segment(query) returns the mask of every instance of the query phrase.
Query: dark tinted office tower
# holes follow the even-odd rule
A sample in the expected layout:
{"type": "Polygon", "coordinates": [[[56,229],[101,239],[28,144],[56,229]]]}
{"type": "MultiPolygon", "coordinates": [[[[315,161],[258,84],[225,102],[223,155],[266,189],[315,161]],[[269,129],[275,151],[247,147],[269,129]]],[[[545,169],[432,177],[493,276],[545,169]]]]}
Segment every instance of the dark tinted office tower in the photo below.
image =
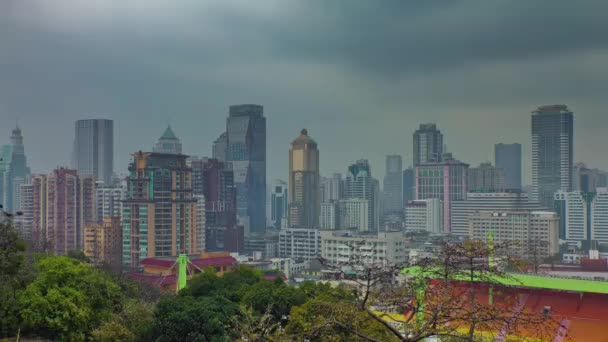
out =
{"type": "Polygon", "coordinates": [[[73,156],[73,166],[77,171],[80,177],[93,176],[96,180],[103,181],[107,186],[111,185],[113,170],[113,121],[104,119],[91,119],[89,120],[78,120],[75,124],[75,138],[73,156]]]}
{"type": "Polygon", "coordinates": [[[403,170],[403,202],[404,204],[415,199],[415,170],[411,167],[403,170]]]}
{"type": "Polygon", "coordinates": [[[226,161],[227,141],[227,136],[226,132],[223,132],[214,142],[213,144],[212,153],[213,158],[223,162],[226,161]]]}
{"type": "Polygon", "coordinates": [[[226,132],[227,136],[227,161],[232,163],[237,194],[237,215],[240,225],[244,225],[246,233],[257,233],[264,232],[266,227],[266,145],[266,119],[263,115],[263,107],[259,105],[249,104],[230,106],[226,132]]]}
{"type": "Polygon", "coordinates": [[[403,176],[402,159],[400,155],[388,155],[386,158],[386,174],[385,174],[383,187],[385,203],[384,204],[384,210],[387,212],[399,211],[403,209],[403,176]]]}
{"type": "Polygon", "coordinates": [[[413,136],[413,160],[414,166],[425,163],[440,162],[444,151],[443,136],[441,132],[436,128],[436,124],[432,123],[428,123],[426,124],[421,124],[418,130],[416,130],[413,136]]]}
{"type": "Polygon", "coordinates": [[[378,181],[372,178],[370,166],[368,160],[362,159],[349,166],[344,188],[344,195],[345,199],[359,199],[367,201],[368,214],[367,218],[368,220],[367,229],[371,231],[377,231],[379,224],[379,189],[378,181]]]}
{"type": "Polygon", "coordinates": [[[521,190],[522,167],[521,144],[516,143],[510,144],[498,143],[500,144],[495,144],[495,167],[503,170],[505,181],[505,189],[521,190]]]}
{"type": "Polygon", "coordinates": [[[570,192],[572,187],[573,151],[573,113],[564,105],[551,105],[540,107],[532,113],[532,185],[531,200],[549,208],[553,207],[554,199],[554,193],[559,190],[570,192]]]}

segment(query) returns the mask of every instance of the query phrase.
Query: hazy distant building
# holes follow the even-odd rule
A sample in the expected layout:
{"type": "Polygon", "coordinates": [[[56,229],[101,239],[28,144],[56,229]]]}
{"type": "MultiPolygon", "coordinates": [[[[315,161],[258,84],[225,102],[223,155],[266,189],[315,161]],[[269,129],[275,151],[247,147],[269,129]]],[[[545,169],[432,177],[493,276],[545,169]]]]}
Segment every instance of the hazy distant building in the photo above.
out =
{"type": "Polygon", "coordinates": [[[425,124],[421,124],[418,130],[416,130],[413,136],[413,165],[416,166],[420,164],[436,162],[441,162],[444,151],[443,134],[439,131],[434,123],[429,123],[425,124]]]}
{"type": "Polygon", "coordinates": [[[154,147],[152,151],[156,153],[177,154],[182,154],[182,145],[179,139],[172,130],[170,126],[168,126],[154,147]]]}
{"type": "Polygon", "coordinates": [[[439,199],[428,199],[424,200],[418,200],[408,201],[405,205],[405,226],[406,230],[419,231],[427,231],[431,233],[441,233],[444,231],[443,226],[443,205],[439,199]]]}
{"type": "Polygon", "coordinates": [[[443,213],[444,219],[443,229],[446,233],[451,231],[451,210],[450,206],[453,201],[463,200],[467,192],[467,174],[468,164],[456,160],[450,159],[440,163],[429,163],[416,166],[416,199],[420,200],[431,199],[437,199],[441,200],[444,207],[443,213]]]}
{"type": "Polygon", "coordinates": [[[489,191],[500,192],[505,189],[505,177],[503,169],[492,166],[491,163],[482,163],[477,167],[469,168],[467,173],[468,181],[468,188],[470,192],[479,191],[489,191]]]}
{"type": "Polygon", "coordinates": [[[590,241],[594,240],[603,243],[608,243],[608,189],[604,188],[598,188],[596,192],[571,192],[557,191],[555,195],[555,206],[560,218],[560,238],[572,241],[590,241]]]}
{"type": "Polygon", "coordinates": [[[76,170],[60,168],[47,175],[35,175],[32,180],[32,240],[35,247],[59,255],[65,255],[71,250],[75,249],[82,250],[84,243],[84,224],[96,222],[95,207],[95,182],[93,176],[79,177],[76,170]]]}
{"type": "Polygon", "coordinates": [[[88,120],[79,120],[75,122],[75,136],[73,156],[73,168],[77,170],[79,176],[85,177],[92,176],[97,180],[103,182],[107,185],[111,184],[114,170],[113,165],[114,157],[113,152],[114,148],[113,121],[105,119],[90,119],[88,120]]]}
{"type": "Polygon", "coordinates": [[[0,152],[0,202],[3,206],[3,210],[11,213],[16,212],[21,210],[20,206],[21,202],[21,185],[27,183],[30,175],[30,170],[28,166],[24,150],[23,139],[20,128],[17,126],[12,130],[12,134],[10,138],[10,143],[1,147],[0,152]]]}
{"type": "Polygon", "coordinates": [[[21,184],[20,189],[21,192],[20,197],[20,210],[22,213],[22,215],[17,217],[17,227],[21,237],[26,241],[32,241],[33,217],[33,185],[30,183],[27,184],[21,184]]]}
{"type": "Polygon", "coordinates": [[[160,257],[175,256],[181,254],[195,254],[201,252],[196,229],[196,200],[193,196],[192,183],[192,169],[185,164],[188,156],[180,154],[153,153],[140,151],[133,154],[129,169],[130,175],[127,179],[127,197],[123,204],[122,222],[123,226],[123,267],[135,270],[140,269],[140,261],[149,257],[160,257]]]}
{"type": "Polygon", "coordinates": [[[386,173],[384,179],[383,189],[384,197],[384,211],[387,212],[403,211],[403,174],[402,159],[400,155],[388,155],[386,158],[386,173]]]}
{"type": "Polygon", "coordinates": [[[596,192],[596,189],[600,187],[607,187],[606,183],[605,172],[595,169],[588,168],[586,164],[578,162],[574,165],[573,176],[573,191],[590,192],[596,192]]]}
{"type": "Polygon", "coordinates": [[[371,210],[370,209],[370,201],[362,198],[350,198],[348,199],[340,200],[338,204],[338,221],[339,229],[355,229],[361,232],[367,232],[376,230],[376,228],[372,225],[373,221],[370,217],[371,210]]]}
{"type": "Polygon", "coordinates": [[[546,209],[537,203],[530,201],[527,193],[516,190],[508,192],[469,192],[463,200],[452,201],[451,206],[451,233],[458,236],[469,236],[469,220],[472,214],[479,211],[494,212],[509,212],[513,211],[517,212],[526,211],[540,211],[546,209]]]}
{"type": "Polygon", "coordinates": [[[327,229],[334,230],[339,228],[339,201],[335,200],[332,200],[328,202],[321,203],[320,217],[319,222],[319,227],[322,229],[327,229]]]}
{"type": "Polygon", "coordinates": [[[226,160],[228,144],[227,136],[226,132],[224,132],[214,141],[212,149],[212,157],[220,161],[225,162],[226,160]]]}
{"type": "Polygon", "coordinates": [[[271,189],[271,221],[273,225],[276,229],[286,228],[287,226],[288,193],[288,187],[287,183],[281,180],[277,180],[274,184],[271,189]]]}
{"type": "Polygon", "coordinates": [[[289,154],[289,188],[288,192],[289,204],[288,217],[289,227],[296,228],[317,228],[320,211],[320,199],[319,152],[316,142],[308,136],[307,130],[303,129],[298,137],[292,142],[289,154]]]}
{"type": "Polygon", "coordinates": [[[122,202],[126,197],[127,192],[126,183],[118,184],[111,186],[103,186],[103,183],[96,187],[96,222],[101,223],[103,222],[105,218],[116,217],[120,217],[122,214],[122,202]]]}
{"type": "Polygon", "coordinates": [[[542,106],[532,112],[532,188],[531,199],[540,203],[547,207],[552,207],[555,192],[559,190],[566,191],[571,191],[572,185],[573,155],[573,113],[564,105],[553,105],[549,106],[542,106]]]}
{"type": "Polygon", "coordinates": [[[259,105],[249,104],[230,106],[229,115],[226,128],[227,140],[226,160],[232,164],[237,195],[237,215],[240,223],[248,233],[260,233],[265,231],[266,227],[266,165],[266,119],[263,115],[263,107],[259,105]]]}
{"type": "Polygon", "coordinates": [[[371,231],[377,231],[379,227],[379,210],[380,202],[379,193],[380,195],[378,181],[373,178],[372,179],[371,168],[368,161],[363,159],[349,166],[344,188],[344,196],[345,200],[354,199],[360,199],[367,200],[368,212],[367,218],[368,220],[368,229],[371,231]]]}
{"type": "Polygon", "coordinates": [[[512,190],[520,190],[522,186],[522,153],[521,144],[516,143],[510,144],[498,143],[500,144],[495,144],[494,156],[495,156],[495,167],[503,170],[505,181],[505,188],[512,190]]]}
{"type": "Polygon", "coordinates": [[[331,177],[321,177],[321,202],[329,202],[333,200],[338,200],[343,198],[343,188],[344,182],[342,178],[342,174],[338,173],[334,173],[331,177]]]}
{"type": "Polygon", "coordinates": [[[410,167],[403,171],[403,203],[410,201],[415,199],[415,169],[410,167]]]}

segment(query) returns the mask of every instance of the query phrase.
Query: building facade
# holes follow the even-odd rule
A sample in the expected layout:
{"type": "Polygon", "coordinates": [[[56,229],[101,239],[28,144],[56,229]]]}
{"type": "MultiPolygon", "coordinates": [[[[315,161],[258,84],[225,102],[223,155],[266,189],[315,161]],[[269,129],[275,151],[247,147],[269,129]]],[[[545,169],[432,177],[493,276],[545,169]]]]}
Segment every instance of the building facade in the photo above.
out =
{"type": "Polygon", "coordinates": [[[0,147],[0,202],[3,206],[3,210],[10,213],[15,213],[21,210],[21,185],[29,182],[30,170],[28,166],[24,148],[23,139],[21,129],[17,126],[12,131],[10,139],[10,144],[0,147]]]}
{"type": "Polygon", "coordinates": [[[279,236],[279,245],[278,254],[280,258],[291,258],[295,260],[301,259],[308,260],[318,258],[321,254],[321,237],[319,229],[295,228],[288,228],[280,231],[279,236]]]}
{"type": "Polygon", "coordinates": [[[353,229],[362,232],[367,232],[375,230],[370,224],[372,222],[369,217],[370,213],[369,205],[370,201],[362,198],[350,198],[348,199],[340,200],[338,203],[338,221],[339,229],[353,229]]]}
{"type": "Polygon", "coordinates": [[[446,233],[451,232],[451,203],[454,201],[464,200],[467,192],[467,173],[468,165],[457,160],[450,159],[440,163],[433,163],[418,165],[415,170],[416,186],[415,191],[417,200],[434,199],[438,199],[442,201],[444,208],[443,213],[444,219],[443,228],[446,233]]]}
{"type": "Polygon", "coordinates": [[[33,186],[30,182],[29,184],[21,184],[20,189],[21,192],[20,197],[20,208],[22,215],[17,217],[17,223],[18,230],[22,239],[26,241],[32,241],[33,217],[33,186]]]}
{"type": "Polygon", "coordinates": [[[274,184],[271,189],[271,208],[270,212],[271,220],[272,224],[275,229],[287,228],[288,195],[288,188],[287,183],[281,180],[277,180],[274,184]]]}
{"type": "Polygon", "coordinates": [[[403,171],[403,203],[410,201],[415,199],[415,169],[410,167],[403,171]]]}
{"type": "Polygon", "coordinates": [[[260,233],[265,231],[266,227],[266,145],[266,119],[263,115],[263,107],[259,105],[246,104],[230,106],[226,131],[227,137],[226,160],[232,163],[237,194],[237,215],[240,225],[244,225],[246,233],[260,233]]]}
{"type": "Polygon", "coordinates": [[[115,273],[120,274],[122,267],[122,234],[121,221],[120,217],[105,217],[102,223],[89,223],[84,225],[84,240],[83,253],[90,259],[92,264],[97,265],[107,264],[115,273]]]}
{"type": "Polygon", "coordinates": [[[292,142],[289,154],[289,185],[288,196],[289,200],[288,217],[289,227],[296,228],[318,228],[319,224],[320,202],[319,150],[315,141],[309,137],[306,129],[302,129],[300,136],[292,142]]]}
{"type": "Polygon", "coordinates": [[[350,231],[321,231],[321,257],[331,264],[336,265],[348,263],[376,264],[380,265],[393,264],[401,264],[407,261],[408,253],[407,244],[404,232],[385,232],[373,234],[364,234],[354,233],[350,231]]]}
{"type": "Polygon", "coordinates": [[[179,139],[172,130],[170,126],[168,126],[154,147],[152,151],[156,153],[177,154],[182,154],[182,145],[179,139]]]}
{"type": "Polygon", "coordinates": [[[469,168],[467,173],[468,181],[467,187],[469,191],[487,191],[500,192],[504,191],[506,187],[505,182],[505,177],[503,169],[492,166],[491,163],[482,163],[477,167],[469,168]]]}
{"type": "Polygon", "coordinates": [[[104,183],[97,183],[96,194],[96,216],[97,214],[96,222],[100,223],[104,222],[104,219],[112,217],[120,217],[122,214],[123,202],[126,198],[127,192],[126,181],[112,186],[105,186],[104,183]]]}
{"type": "Polygon", "coordinates": [[[564,105],[552,105],[550,106],[542,106],[532,112],[532,186],[531,199],[538,202],[547,207],[552,207],[555,192],[559,190],[569,192],[572,188],[573,154],[573,113],[564,105]]]}
{"type": "Polygon", "coordinates": [[[321,177],[321,202],[323,203],[332,201],[342,199],[344,195],[344,191],[343,186],[344,186],[344,182],[342,178],[342,174],[338,173],[334,173],[331,177],[321,177]]]}
{"type": "Polygon", "coordinates": [[[522,186],[522,153],[521,144],[515,143],[511,144],[499,143],[495,145],[494,151],[495,163],[496,168],[504,170],[504,178],[505,188],[509,190],[521,190],[522,186]]]}
{"type": "Polygon", "coordinates": [[[435,123],[428,123],[426,124],[421,124],[418,130],[416,130],[413,136],[413,165],[415,166],[427,163],[437,163],[442,161],[442,156],[444,152],[443,134],[437,128],[435,123]]]}
{"type": "MultiPolygon", "coordinates": [[[[349,166],[344,188],[344,195],[345,201],[340,201],[345,203],[349,200],[358,199],[367,201],[368,213],[367,217],[368,223],[366,231],[377,231],[379,227],[380,194],[378,181],[372,178],[371,169],[368,160],[362,159],[349,166]]],[[[350,201],[349,203],[360,203],[362,201],[350,201]]]]}
{"type": "Polygon", "coordinates": [[[388,155],[386,158],[386,173],[384,179],[383,189],[384,199],[384,212],[395,212],[403,210],[403,172],[402,159],[400,155],[388,155]]]}
{"type": "Polygon", "coordinates": [[[140,261],[149,257],[164,257],[199,253],[196,228],[196,201],[193,197],[192,182],[192,170],[186,163],[187,156],[179,154],[164,154],[139,151],[133,154],[127,181],[128,190],[127,197],[123,204],[122,226],[123,246],[123,267],[133,270],[141,269],[140,261]]]}
{"type": "Polygon", "coordinates": [[[83,177],[87,177],[91,176],[109,186],[112,182],[114,154],[113,153],[114,148],[113,121],[105,119],[92,119],[88,120],[79,120],[75,122],[75,137],[73,157],[73,168],[77,170],[79,176],[83,177]]]}
{"type": "Polygon", "coordinates": [[[570,192],[558,191],[555,195],[555,206],[560,218],[560,238],[572,241],[597,241],[603,244],[608,244],[608,188],[597,188],[597,192],[570,192]]]}
{"type": "Polygon", "coordinates": [[[333,230],[338,229],[339,225],[339,201],[335,200],[331,200],[333,201],[321,203],[321,212],[319,221],[320,223],[319,225],[321,229],[333,230]]]}
{"type": "Polygon", "coordinates": [[[444,231],[443,226],[443,205],[439,199],[428,199],[426,200],[418,200],[408,201],[405,205],[405,226],[406,230],[425,231],[432,233],[441,233],[444,231]]]}

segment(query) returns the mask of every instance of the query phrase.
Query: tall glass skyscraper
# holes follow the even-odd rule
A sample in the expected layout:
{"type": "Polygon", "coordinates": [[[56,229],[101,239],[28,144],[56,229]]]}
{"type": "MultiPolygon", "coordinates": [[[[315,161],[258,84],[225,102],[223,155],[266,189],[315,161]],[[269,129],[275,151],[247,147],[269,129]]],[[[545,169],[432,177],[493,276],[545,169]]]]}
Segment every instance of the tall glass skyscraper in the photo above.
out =
{"type": "Polygon", "coordinates": [[[386,173],[384,179],[383,189],[384,195],[384,210],[387,212],[403,211],[403,192],[402,159],[400,155],[388,155],[386,158],[386,173]]]}
{"type": "Polygon", "coordinates": [[[441,161],[444,150],[443,135],[440,130],[437,129],[436,124],[432,123],[421,124],[418,130],[416,130],[413,136],[413,165],[416,166],[421,164],[441,161]]]}
{"type": "Polygon", "coordinates": [[[0,203],[4,206],[4,210],[10,212],[15,212],[20,210],[21,198],[20,199],[21,189],[21,185],[27,182],[30,172],[27,162],[24,150],[23,139],[20,128],[17,126],[12,130],[12,134],[10,140],[10,144],[2,146],[0,153],[0,203]]]}
{"type": "Polygon", "coordinates": [[[512,190],[520,190],[521,188],[522,167],[521,144],[516,143],[510,144],[498,143],[500,144],[495,144],[495,164],[496,168],[502,169],[504,173],[505,183],[505,188],[512,190]]]}
{"type": "Polygon", "coordinates": [[[73,168],[77,170],[79,176],[94,176],[96,180],[101,181],[108,186],[112,184],[113,166],[113,121],[105,119],[91,119],[87,120],[78,120],[75,124],[75,136],[73,158],[73,168]]]}
{"type": "Polygon", "coordinates": [[[266,146],[266,119],[263,115],[263,106],[252,104],[230,106],[227,120],[226,131],[227,139],[226,160],[232,163],[234,174],[234,180],[237,191],[237,213],[239,224],[245,227],[245,231],[249,233],[263,233],[266,228],[266,146]]]}
{"type": "Polygon", "coordinates": [[[573,113],[564,105],[550,105],[540,107],[532,113],[532,185],[531,200],[549,208],[553,207],[554,193],[559,190],[570,192],[572,187],[573,155],[573,113]]]}

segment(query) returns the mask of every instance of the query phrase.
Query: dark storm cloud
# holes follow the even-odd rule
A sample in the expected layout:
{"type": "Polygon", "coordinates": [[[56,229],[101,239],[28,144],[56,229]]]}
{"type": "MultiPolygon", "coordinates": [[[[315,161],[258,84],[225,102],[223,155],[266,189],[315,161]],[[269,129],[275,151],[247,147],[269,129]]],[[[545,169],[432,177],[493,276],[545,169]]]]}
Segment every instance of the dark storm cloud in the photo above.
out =
{"type": "MultiPolygon", "coordinates": [[[[492,144],[499,140],[529,142],[529,112],[537,105],[556,102],[569,104],[577,114],[577,129],[595,133],[607,129],[605,88],[608,81],[607,1],[449,1],[277,0],[259,1],[129,0],[10,0],[0,1],[0,115],[3,123],[21,117],[28,153],[37,172],[68,161],[73,121],[82,117],[109,116],[117,122],[117,165],[124,168],[129,152],[150,147],[168,121],[174,126],[189,154],[208,154],[211,141],[221,132],[229,103],[258,102],[266,105],[269,129],[269,179],[285,176],[287,143],[305,126],[321,145],[323,172],[343,171],[348,162],[367,156],[377,168],[374,175],[380,177],[383,155],[397,152],[411,159],[411,133],[419,122],[436,121],[445,134],[450,148],[458,157],[473,163],[491,158],[492,144]],[[46,130],[58,135],[52,145],[38,132],[46,130]],[[494,126],[504,128],[498,132],[487,128],[494,126]]],[[[595,134],[577,134],[577,159],[591,159],[602,152],[595,134]]],[[[608,168],[607,158],[599,158],[597,165],[608,168]]]]}

